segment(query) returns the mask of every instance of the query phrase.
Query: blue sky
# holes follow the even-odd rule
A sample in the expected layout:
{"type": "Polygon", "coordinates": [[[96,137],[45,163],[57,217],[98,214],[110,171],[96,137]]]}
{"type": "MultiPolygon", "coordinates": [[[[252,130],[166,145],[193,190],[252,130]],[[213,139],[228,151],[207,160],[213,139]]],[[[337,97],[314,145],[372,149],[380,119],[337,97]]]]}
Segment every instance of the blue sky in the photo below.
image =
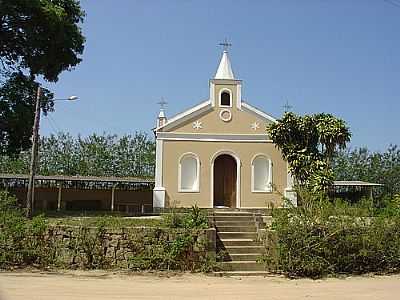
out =
{"type": "Polygon", "coordinates": [[[82,63],[71,72],[64,72],[56,84],[45,84],[60,98],[73,94],[79,95],[80,100],[74,103],[59,102],[50,117],[44,117],[41,124],[41,134],[46,135],[62,130],[74,135],[106,132],[120,134],[131,133],[137,130],[151,134],[159,108],[157,103],[163,96],[168,102],[167,115],[171,116],[206,99],[208,95],[208,81],[215,73],[222,51],[218,44],[226,37],[231,41],[230,58],[236,77],[243,80],[243,99],[279,119],[283,112],[283,106],[288,100],[296,113],[305,114],[328,112],[346,120],[353,134],[351,147],[366,146],[373,150],[385,150],[390,143],[399,144],[400,76],[400,0],[328,0],[202,1],[134,1],[130,0],[108,1],[85,1],[81,3],[87,14],[83,29],[87,41],[82,63]]]}

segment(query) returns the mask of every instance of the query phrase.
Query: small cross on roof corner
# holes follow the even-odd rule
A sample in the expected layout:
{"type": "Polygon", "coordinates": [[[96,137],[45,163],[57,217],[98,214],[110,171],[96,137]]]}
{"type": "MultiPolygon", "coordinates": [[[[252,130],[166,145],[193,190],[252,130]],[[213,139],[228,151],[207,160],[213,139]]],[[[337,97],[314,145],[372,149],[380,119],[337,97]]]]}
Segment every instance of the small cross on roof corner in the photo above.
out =
{"type": "Polygon", "coordinates": [[[228,48],[232,46],[232,44],[228,42],[228,40],[226,37],[225,40],[222,42],[218,44],[221,46],[223,46],[223,50],[226,51],[228,51],[228,48]]]}
{"type": "Polygon", "coordinates": [[[284,113],[288,113],[286,112],[292,111],[290,110],[294,107],[290,105],[287,99],[286,102],[283,106],[284,110],[284,113]]]}

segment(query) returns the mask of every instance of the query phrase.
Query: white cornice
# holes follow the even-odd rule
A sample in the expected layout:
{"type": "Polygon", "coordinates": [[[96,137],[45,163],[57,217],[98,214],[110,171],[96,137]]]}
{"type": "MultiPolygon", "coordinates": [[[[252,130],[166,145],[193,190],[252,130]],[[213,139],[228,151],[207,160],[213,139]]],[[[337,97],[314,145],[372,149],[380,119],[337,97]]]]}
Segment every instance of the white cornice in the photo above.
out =
{"type": "Polygon", "coordinates": [[[242,109],[243,109],[260,117],[275,123],[277,122],[277,120],[271,116],[267,114],[255,107],[247,103],[242,101],[242,109]]]}
{"type": "MultiPolygon", "coordinates": [[[[183,112],[178,114],[170,119],[162,126],[160,126],[154,129],[157,134],[160,130],[164,131],[165,130],[169,130],[195,117],[200,115],[213,109],[212,99],[208,100],[203,102],[183,112]]],[[[245,102],[240,101],[242,110],[247,111],[263,119],[276,123],[277,121],[276,119],[253,106],[245,102]]],[[[238,94],[238,98],[242,95],[238,94]]]]}
{"type": "Polygon", "coordinates": [[[225,142],[254,142],[269,143],[273,143],[266,134],[212,134],[190,133],[183,133],[161,132],[157,132],[157,140],[171,140],[190,141],[225,142]]]}
{"type": "Polygon", "coordinates": [[[161,129],[166,130],[168,130],[190,119],[207,111],[212,109],[211,101],[207,100],[183,112],[178,114],[167,121],[163,126],[158,127],[153,131],[157,132],[161,129]]]}

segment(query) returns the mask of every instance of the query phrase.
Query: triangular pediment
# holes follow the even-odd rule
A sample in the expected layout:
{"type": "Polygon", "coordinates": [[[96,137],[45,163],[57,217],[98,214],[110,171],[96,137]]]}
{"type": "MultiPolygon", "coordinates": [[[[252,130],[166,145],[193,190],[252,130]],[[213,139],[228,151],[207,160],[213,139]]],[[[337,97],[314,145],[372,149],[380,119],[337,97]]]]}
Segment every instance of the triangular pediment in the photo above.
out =
{"type": "Polygon", "coordinates": [[[164,125],[154,130],[157,132],[194,133],[192,134],[245,134],[266,135],[266,130],[267,125],[276,122],[275,118],[244,102],[242,102],[241,110],[235,107],[227,108],[212,106],[211,101],[205,101],[196,106],[181,113],[172,118],[164,125]]]}

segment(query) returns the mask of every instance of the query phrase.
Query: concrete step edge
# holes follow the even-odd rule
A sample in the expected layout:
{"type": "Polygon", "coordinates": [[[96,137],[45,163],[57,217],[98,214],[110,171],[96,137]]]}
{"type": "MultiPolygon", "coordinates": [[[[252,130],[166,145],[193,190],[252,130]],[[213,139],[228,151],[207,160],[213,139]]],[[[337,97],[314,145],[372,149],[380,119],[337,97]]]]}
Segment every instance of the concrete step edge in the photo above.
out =
{"type": "Polygon", "coordinates": [[[265,249],[265,247],[261,245],[256,245],[246,246],[242,246],[238,245],[240,246],[226,246],[226,249],[239,249],[252,248],[256,248],[265,249]]]}
{"type": "Polygon", "coordinates": [[[243,238],[238,238],[234,239],[221,239],[219,240],[223,243],[224,242],[231,242],[235,241],[242,242],[251,242],[255,241],[253,239],[243,238]]]}
{"type": "Polygon", "coordinates": [[[260,256],[260,254],[258,253],[233,253],[228,255],[232,256],[260,256]]]}
{"type": "Polygon", "coordinates": [[[221,276],[219,277],[226,276],[261,276],[265,277],[270,276],[275,276],[273,277],[277,276],[267,271],[217,271],[209,274],[215,276],[221,276]]]}
{"type": "Polygon", "coordinates": [[[218,231],[218,233],[223,234],[227,233],[230,234],[236,234],[234,233],[241,234],[248,234],[250,233],[255,234],[258,232],[244,232],[238,231],[240,232],[234,231],[228,231],[230,232],[222,231],[218,231]]]}
{"type": "Polygon", "coordinates": [[[233,260],[229,261],[225,261],[221,263],[226,264],[237,264],[241,265],[246,264],[256,264],[261,265],[255,260],[233,260]]]}
{"type": "Polygon", "coordinates": [[[252,225],[218,225],[216,226],[217,228],[222,227],[237,228],[252,228],[256,229],[256,227],[253,223],[252,225]]]}

